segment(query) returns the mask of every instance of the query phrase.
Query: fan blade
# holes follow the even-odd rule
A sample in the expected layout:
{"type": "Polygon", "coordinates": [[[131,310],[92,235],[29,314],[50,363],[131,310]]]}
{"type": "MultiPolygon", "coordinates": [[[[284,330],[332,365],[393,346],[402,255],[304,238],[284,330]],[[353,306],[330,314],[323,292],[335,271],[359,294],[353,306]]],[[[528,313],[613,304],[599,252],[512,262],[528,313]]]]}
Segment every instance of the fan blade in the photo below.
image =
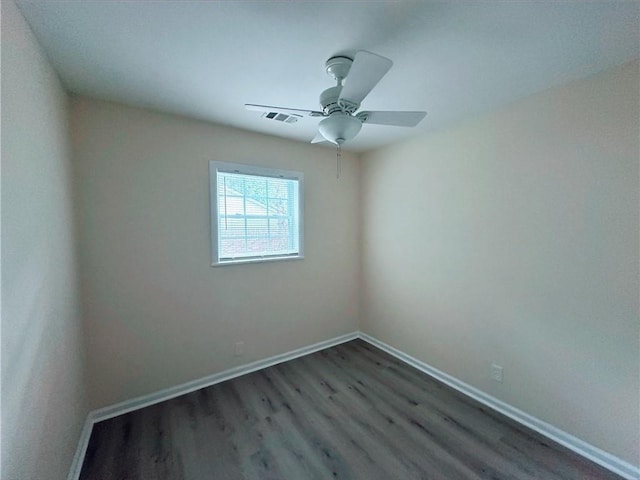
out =
{"type": "Polygon", "coordinates": [[[321,133],[318,133],[311,142],[312,144],[317,143],[329,142],[328,141],[321,133]]]}
{"type": "Polygon", "coordinates": [[[324,112],[309,110],[288,108],[284,107],[250,104],[245,104],[245,108],[252,111],[269,112],[283,113],[291,115],[304,116],[310,116],[315,117],[324,116],[324,112]]]}
{"type": "Polygon", "coordinates": [[[372,124],[396,126],[409,127],[414,127],[426,116],[426,112],[422,111],[364,111],[357,114],[358,117],[366,124],[372,124]]]}
{"type": "Polygon", "coordinates": [[[378,83],[391,67],[394,63],[389,59],[363,50],[357,52],[348,74],[345,80],[345,84],[341,92],[340,99],[345,100],[359,107],[361,102],[378,83]]]}

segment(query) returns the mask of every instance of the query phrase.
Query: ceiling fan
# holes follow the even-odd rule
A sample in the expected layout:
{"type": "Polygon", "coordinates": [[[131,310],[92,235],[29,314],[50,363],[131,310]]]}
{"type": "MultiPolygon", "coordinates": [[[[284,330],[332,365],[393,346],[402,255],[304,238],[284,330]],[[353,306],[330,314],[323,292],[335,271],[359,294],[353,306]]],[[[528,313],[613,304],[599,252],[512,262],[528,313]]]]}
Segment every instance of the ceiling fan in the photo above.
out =
{"type": "Polygon", "coordinates": [[[245,104],[246,109],[257,111],[288,115],[300,118],[304,116],[323,117],[318,126],[319,132],[311,143],[328,141],[339,146],[352,139],[358,134],[364,124],[372,124],[407,127],[414,127],[425,117],[426,111],[361,111],[357,113],[362,101],[389,70],[393,63],[390,59],[364,50],[359,50],[352,59],[345,56],[335,56],[326,61],[325,66],[326,72],[336,80],[337,85],[323,91],[320,96],[321,111],[252,104],[245,104]]]}

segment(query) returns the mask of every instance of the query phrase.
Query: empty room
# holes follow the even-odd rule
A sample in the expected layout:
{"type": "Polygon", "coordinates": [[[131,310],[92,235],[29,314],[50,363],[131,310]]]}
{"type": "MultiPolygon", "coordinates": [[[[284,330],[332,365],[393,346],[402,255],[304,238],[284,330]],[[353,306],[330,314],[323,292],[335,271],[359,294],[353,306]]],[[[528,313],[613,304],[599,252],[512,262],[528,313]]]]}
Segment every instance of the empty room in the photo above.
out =
{"type": "Polygon", "coordinates": [[[1,0],[1,476],[3,480],[397,479],[640,480],[640,1],[153,1],[1,0]]]}

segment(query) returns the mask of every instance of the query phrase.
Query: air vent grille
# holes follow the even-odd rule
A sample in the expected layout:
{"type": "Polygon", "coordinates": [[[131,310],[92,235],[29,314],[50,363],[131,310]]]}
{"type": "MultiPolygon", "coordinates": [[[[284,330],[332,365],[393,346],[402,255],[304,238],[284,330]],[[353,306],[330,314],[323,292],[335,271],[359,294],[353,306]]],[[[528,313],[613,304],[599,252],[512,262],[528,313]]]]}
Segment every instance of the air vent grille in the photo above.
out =
{"type": "Polygon", "coordinates": [[[261,116],[268,119],[286,123],[294,123],[298,121],[299,116],[295,115],[288,115],[283,113],[273,112],[266,112],[261,116]]]}

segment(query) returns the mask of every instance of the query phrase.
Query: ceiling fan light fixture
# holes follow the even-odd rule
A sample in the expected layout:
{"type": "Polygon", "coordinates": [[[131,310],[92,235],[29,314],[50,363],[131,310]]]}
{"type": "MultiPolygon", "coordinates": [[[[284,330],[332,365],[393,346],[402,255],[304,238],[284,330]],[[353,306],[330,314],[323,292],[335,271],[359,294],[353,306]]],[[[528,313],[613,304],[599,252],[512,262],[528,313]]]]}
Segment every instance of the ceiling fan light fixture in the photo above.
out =
{"type": "Polygon", "coordinates": [[[339,144],[352,139],[358,134],[362,126],[361,120],[351,115],[340,112],[335,112],[323,120],[319,124],[319,131],[324,138],[335,144],[339,144]]]}

